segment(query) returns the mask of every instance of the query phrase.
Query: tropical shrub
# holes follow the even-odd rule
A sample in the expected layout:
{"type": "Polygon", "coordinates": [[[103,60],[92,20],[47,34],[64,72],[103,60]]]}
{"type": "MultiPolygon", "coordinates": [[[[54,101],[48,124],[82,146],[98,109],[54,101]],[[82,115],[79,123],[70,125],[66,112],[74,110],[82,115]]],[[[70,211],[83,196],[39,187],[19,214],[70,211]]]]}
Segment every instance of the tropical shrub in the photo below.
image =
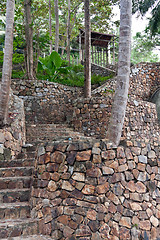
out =
{"type": "Polygon", "coordinates": [[[38,63],[38,72],[43,71],[44,71],[50,81],[54,81],[62,74],[67,74],[69,70],[69,67],[67,66],[62,66],[63,61],[59,55],[56,51],[53,51],[50,56],[48,56],[44,58],[40,57],[38,63]]]}

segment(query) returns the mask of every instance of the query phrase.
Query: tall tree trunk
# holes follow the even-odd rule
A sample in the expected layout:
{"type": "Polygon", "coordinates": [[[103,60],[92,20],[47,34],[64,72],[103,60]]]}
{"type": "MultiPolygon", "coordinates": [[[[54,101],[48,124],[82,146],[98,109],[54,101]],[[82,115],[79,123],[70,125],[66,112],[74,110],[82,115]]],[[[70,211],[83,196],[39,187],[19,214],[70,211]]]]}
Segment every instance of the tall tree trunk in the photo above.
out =
{"type": "Polygon", "coordinates": [[[118,146],[120,139],[123,126],[126,108],[128,96],[129,83],[130,67],[130,62],[131,40],[131,33],[132,11],[132,0],[121,0],[120,3],[120,28],[119,49],[119,55],[118,68],[117,83],[114,100],[112,108],[112,112],[110,122],[108,129],[107,136],[107,137],[111,143],[112,142],[114,146],[118,146]]]}
{"type": "Polygon", "coordinates": [[[52,44],[52,30],[51,17],[51,0],[49,0],[49,28],[50,42],[50,54],[51,54],[53,49],[52,44]]]}
{"type": "Polygon", "coordinates": [[[85,96],[86,98],[90,98],[91,96],[91,37],[90,20],[90,12],[89,8],[90,0],[85,0],[85,90],[85,96]]]}
{"type": "Polygon", "coordinates": [[[26,47],[26,68],[27,78],[30,79],[34,79],[33,62],[33,33],[32,24],[31,7],[31,0],[24,0],[24,4],[25,20],[25,29],[26,47]]]}
{"type": "Polygon", "coordinates": [[[70,0],[68,0],[68,11],[67,26],[67,62],[68,60],[70,64],[70,25],[71,11],[71,5],[70,0]]]}
{"type": "Polygon", "coordinates": [[[55,51],[58,52],[59,46],[59,13],[58,4],[58,0],[54,0],[54,4],[55,14],[56,25],[55,26],[55,51]]]}
{"type": "Polygon", "coordinates": [[[6,23],[5,42],[5,47],[3,63],[2,76],[2,80],[0,88],[0,126],[7,124],[8,116],[9,95],[10,91],[11,76],[12,70],[12,64],[13,44],[13,32],[14,14],[15,0],[7,0],[6,13],[6,23]]]}

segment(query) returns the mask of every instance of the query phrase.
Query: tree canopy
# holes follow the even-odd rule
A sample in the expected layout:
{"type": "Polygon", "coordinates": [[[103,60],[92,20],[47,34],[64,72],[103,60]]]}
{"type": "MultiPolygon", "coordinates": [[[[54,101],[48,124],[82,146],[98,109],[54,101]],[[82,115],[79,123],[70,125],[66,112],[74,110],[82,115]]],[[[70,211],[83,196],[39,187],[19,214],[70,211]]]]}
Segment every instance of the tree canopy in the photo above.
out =
{"type": "Polygon", "coordinates": [[[149,22],[149,28],[151,31],[152,35],[156,35],[156,34],[160,33],[160,0],[132,0],[133,4],[133,13],[138,12],[143,16],[149,11],[151,12],[151,16],[149,22]]]}

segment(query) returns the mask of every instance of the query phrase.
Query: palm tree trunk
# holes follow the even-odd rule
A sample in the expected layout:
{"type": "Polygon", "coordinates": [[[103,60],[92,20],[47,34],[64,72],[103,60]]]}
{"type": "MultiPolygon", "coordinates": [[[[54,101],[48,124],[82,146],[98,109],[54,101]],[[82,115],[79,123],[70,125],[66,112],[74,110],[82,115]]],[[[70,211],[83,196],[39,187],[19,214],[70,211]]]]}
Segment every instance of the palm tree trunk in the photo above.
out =
{"type": "Polygon", "coordinates": [[[68,60],[70,64],[70,25],[71,11],[71,4],[70,0],[68,0],[68,11],[67,26],[67,62],[68,60]]]}
{"type": "Polygon", "coordinates": [[[55,27],[55,51],[58,52],[59,46],[59,13],[58,4],[58,0],[54,0],[55,15],[56,24],[55,27]]]}
{"type": "Polygon", "coordinates": [[[52,30],[51,17],[51,0],[49,0],[49,28],[50,42],[50,55],[52,52],[52,48],[53,50],[52,43],[52,30]]]}
{"type": "Polygon", "coordinates": [[[24,0],[24,4],[25,20],[25,29],[26,47],[26,70],[28,79],[34,79],[33,62],[33,33],[32,24],[31,7],[31,0],[24,0]]]}
{"type": "Polygon", "coordinates": [[[85,0],[85,87],[84,89],[86,99],[91,97],[91,37],[90,20],[90,9],[89,11],[90,5],[90,0],[85,0]]]}
{"type": "Polygon", "coordinates": [[[11,76],[12,70],[12,65],[13,45],[13,32],[14,14],[15,0],[7,0],[6,13],[6,23],[5,42],[5,47],[3,63],[2,78],[2,80],[0,90],[0,126],[7,124],[8,116],[9,95],[10,91],[11,76]]]}
{"type": "Polygon", "coordinates": [[[120,28],[119,49],[119,54],[118,69],[117,82],[114,100],[112,108],[112,112],[109,127],[108,126],[107,139],[114,144],[112,145],[114,146],[118,146],[120,139],[123,126],[126,108],[128,96],[129,83],[130,67],[130,62],[131,40],[131,33],[132,11],[132,0],[121,0],[120,3],[120,28]]]}

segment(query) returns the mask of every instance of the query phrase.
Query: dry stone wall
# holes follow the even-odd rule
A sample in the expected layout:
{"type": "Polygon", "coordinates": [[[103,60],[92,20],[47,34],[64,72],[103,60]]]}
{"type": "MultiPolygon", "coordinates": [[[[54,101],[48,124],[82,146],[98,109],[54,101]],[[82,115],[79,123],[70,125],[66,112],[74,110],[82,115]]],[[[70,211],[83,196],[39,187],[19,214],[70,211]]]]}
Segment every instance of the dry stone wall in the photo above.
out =
{"type": "MultiPolygon", "coordinates": [[[[150,137],[153,131],[159,131],[158,125],[157,123],[158,121],[156,109],[156,105],[149,102],[150,99],[154,92],[159,88],[160,84],[160,63],[155,63],[151,64],[147,63],[141,63],[132,67],[131,71],[130,80],[130,85],[129,96],[124,126],[124,131],[125,131],[132,135],[132,137],[137,137],[142,139],[145,137],[150,137]],[[125,129],[128,124],[129,130],[125,129]],[[138,130],[135,134],[135,129],[138,130]]],[[[114,91],[116,86],[116,78],[110,80],[102,86],[94,90],[90,101],[80,98],[74,101],[73,108],[73,120],[70,122],[75,129],[85,133],[88,136],[95,136],[99,138],[104,138],[106,133],[109,119],[111,112],[111,107],[114,95],[114,91]]],[[[157,111],[158,109],[158,103],[157,105],[157,111]]],[[[126,136],[126,132],[125,134],[122,136],[126,136]]]]}
{"type": "MultiPolygon", "coordinates": [[[[22,98],[24,100],[26,116],[26,122],[43,123],[61,123],[65,121],[72,122],[72,114],[76,107],[76,103],[75,99],[77,99],[77,104],[81,104],[80,103],[79,99],[83,97],[83,89],[64,86],[59,84],[45,81],[25,80],[12,80],[12,88],[15,94],[22,98]],[[74,101],[74,104],[71,102],[74,101]]],[[[133,66],[131,71],[130,80],[131,81],[129,95],[134,96],[135,100],[149,100],[151,96],[160,84],[160,63],[141,63],[133,66]]],[[[95,102],[94,97],[100,97],[99,101],[106,101],[100,98],[107,98],[110,103],[110,101],[108,98],[112,97],[112,92],[110,95],[110,91],[114,91],[116,82],[116,78],[110,80],[103,86],[97,89],[93,90],[92,94],[93,98],[91,101],[91,106],[87,107],[90,109],[93,109],[93,102],[95,102]]],[[[101,108],[96,107],[96,111],[101,112],[101,108]]],[[[73,122],[75,122],[76,118],[74,113],[73,118],[73,122]]],[[[91,120],[94,122],[95,117],[93,114],[94,118],[91,120]]],[[[82,104],[86,100],[82,100],[82,104]]],[[[77,125],[75,127],[77,130],[77,125]]]]}
{"type": "Polygon", "coordinates": [[[96,64],[92,63],[91,66],[91,67],[92,74],[103,76],[108,76],[116,74],[117,70],[117,66],[115,65],[108,65],[105,67],[100,66],[96,64]]]}
{"type": "Polygon", "coordinates": [[[141,63],[132,67],[131,71],[130,80],[131,81],[130,85],[130,89],[129,94],[134,95],[139,98],[145,100],[150,100],[151,97],[158,88],[160,85],[160,63],[141,63]]]}
{"type": "Polygon", "coordinates": [[[71,116],[72,108],[72,99],[79,98],[77,97],[82,96],[82,92],[83,92],[82,88],[76,88],[64,86],[63,85],[45,81],[33,80],[12,80],[12,88],[15,94],[24,100],[26,120],[27,122],[42,123],[61,123],[65,122],[68,117],[68,120],[71,116]]]}
{"type": "Polygon", "coordinates": [[[76,131],[80,131],[85,133],[85,135],[90,136],[95,136],[99,138],[105,138],[105,135],[108,127],[109,119],[111,114],[112,96],[107,95],[109,96],[105,97],[93,97],[90,99],[80,98],[74,101],[73,102],[73,117],[71,123],[72,126],[76,131]]]}
{"type": "MultiPolygon", "coordinates": [[[[94,136],[98,138],[105,138],[108,127],[109,119],[111,114],[111,110],[113,98],[113,95],[110,93],[106,93],[106,97],[104,94],[102,97],[97,97],[89,99],[83,99],[81,98],[74,101],[73,106],[73,116],[72,125],[75,129],[79,131],[84,132],[85,135],[90,136],[94,136]]],[[[126,138],[130,138],[137,139],[141,140],[145,138],[150,139],[151,137],[159,135],[159,129],[156,108],[155,104],[148,102],[140,100],[135,100],[135,98],[130,96],[128,100],[124,125],[123,128],[123,132],[122,137],[126,138]]]]}
{"type": "Polygon", "coordinates": [[[144,239],[144,234],[147,234],[150,239],[154,240],[160,238],[160,153],[156,154],[160,147],[160,139],[152,143],[126,140],[125,146],[120,146],[116,149],[111,148],[111,145],[99,140],[78,142],[57,142],[43,146],[39,146],[38,151],[38,155],[34,177],[31,198],[32,209],[32,216],[39,218],[41,233],[51,235],[54,240],[58,239],[65,240],[93,240],[112,239],[116,240],[123,239],[128,239],[135,240],[144,239]]]}
{"type": "MultiPolygon", "coordinates": [[[[144,239],[146,235],[152,240],[157,240],[160,236],[160,134],[157,120],[155,104],[143,100],[148,100],[159,85],[159,65],[139,64],[132,69],[131,80],[131,84],[123,132],[120,144],[116,149],[104,140],[97,140],[97,139],[78,141],[62,141],[42,144],[38,148],[31,194],[32,217],[38,218],[40,233],[52,236],[54,240],[58,239],[65,240],[94,240],[113,239],[111,240],[128,239],[135,240],[144,239]]],[[[75,126],[76,130],[84,131],[87,135],[99,138],[103,138],[107,129],[108,122],[111,112],[111,104],[113,97],[113,93],[108,90],[115,89],[115,81],[109,82],[102,87],[95,90],[92,99],[81,99],[83,89],[66,87],[53,83],[37,81],[12,81],[12,87],[15,93],[25,100],[25,108],[27,117],[27,121],[37,122],[56,122],[60,123],[67,120],[75,126]]]]}
{"type": "Polygon", "coordinates": [[[19,98],[11,93],[10,95],[9,110],[9,117],[10,123],[9,127],[5,127],[1,129],[0,130],[0,160],[9,160],[17,155],[21,152],[21,148],[25,143],[25,121],[24,108],[23,101],[19,98]]]}

